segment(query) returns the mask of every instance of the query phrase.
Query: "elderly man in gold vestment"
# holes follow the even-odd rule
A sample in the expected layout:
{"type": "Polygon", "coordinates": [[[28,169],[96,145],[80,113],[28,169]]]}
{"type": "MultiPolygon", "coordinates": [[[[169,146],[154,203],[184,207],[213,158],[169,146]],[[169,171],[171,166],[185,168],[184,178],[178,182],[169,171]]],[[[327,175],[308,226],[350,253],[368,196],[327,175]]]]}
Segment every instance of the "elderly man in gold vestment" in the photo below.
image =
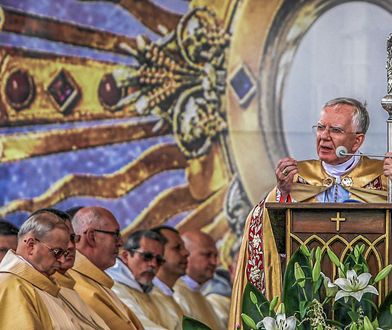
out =
{"type": "Polygon", "coordinates": [[[59,288],[50,276],[54,274],[65,260],[70,234],[68,229],[63,220],[53,213],[46,210],[40,210],[31,215],[20,228],[16,253],[10,249],[0,264],[0,299],[1,303],[0,314],[0,329],[16,329],[20,330],[27,329],[96,329],[79,317],[67,304],[59,292],[59,288]]]}
{"type": "Polygon", "coordinates": [[[316,202],[327,203],[351,201],[368,202],[385,202],[387,197],[387,178],[392,176],[392,159],[374,160],[360,154],[359,149],[363,143],[369,124],[369,116],[365,106],[360,102],[351,98],[336,98],[326,103],[322,109],[319,121],[313,128],[316,134],[316,148],[319,160],[298,161],[290,157],[283,158],[278,163],[275,170],[277,185],[250,213],[247,220],[244,232],[233,290],[229,329],[235,329],[241,325],[241,316],[242,294],[247,281],[264,291],[268,299],[281,294],[281,262],[276,246],[268,213],[264,208],[264,201],[284,203],[289,202],[316,202]],[[341,149],[346,151],[340,154],[341,149]],[[356,154],[354,156],[345,154],[356,154]]]}
{"type": "Polygon", "coordinates": [[[157,302],[157,306],[161,314],[165,315],[164,324],[168,329],[178,330],[182,330],[182,320],[184,313],[181,307],[178,305],[173,296],[174,292],[173,288],[178,279],[182,276],[186,274],[187,262],[189,254],[179,233],[176,229],[166,226],[162,226],[151,229],[162,235],[167,241],[164,248],[164,253],[165,263],[160,267],[156,276],[153,280],[154,288],[153,286],[152,294],[154,301],[157,302]]]}
{"type": "Polygon", "coordinates": [[[186,275],[180,278],[174,286],[174,297],[177,302],[183,309],[185,314],[204,323],[214,330],[224,329],[221,324],[211,305],[201,292],[201,286],[213,277],[218,261],[218,252],[214,241],[211,236],[200,231],[189,231],[182,235],[186,248],[190,253],[187,266],[186,275]]]}
{"type": "MultiPolygon", "coordinates": [[[[140,230],[129,235],[119,255],[114,266],[106,270],[106,273],[110,275],[115,282],[113,290],[122,301],[125,304],[135,312],[146,330],[168,329],[163,324],[163,319],[167,316],[164,314],[160,314],[150,294],[153,286],[152,281],[161,265],[165,262],[163,255],[165,240],[160,234],[149,230],[140,230]]],[[[157,301],[157,304],[161,303],[157,301]]]]}
{"type": "Polygon", "coordinates": [[[76,247],[76,242],[79,242],[81,236],[75,234],[71,223],[71,219],[70,215],[60,210],[51,208],[52,209],[43,209],[46,213],[46,211],[54,213],[62,219],[68,228],[70,235],[67,250],[68,251],[64,261],[53,275],[51,276],[60,288],[60,294],[69,308],[73,310],[75,314],[89,326],[93,329],[102,330],[109,330],[110,328],[106,324],[101,317],[96,314],[81,298],[78,293],[74,290],[75,282],[69,275],[67,271],[73,267],[75,259],[76,247]]]}
{"type": "Polygon", "coordinates": [[[114,284],[113,280],[103,271],[114,265],[116,257],[122,244],[118,222],[114,216],[109,210],[99,207],[86,207],[79,210],[74,216],[72,220],[72,224],[76,234],[81,236],[80,241],[76,243],[77,252],[75,259],[74,267],[67,272],[76,282],[74,287],[81,297],[105,322],[112,329],[143,329],[143,326],[133,312],[125,305],[121,301],[111,289],[114,284]]]}

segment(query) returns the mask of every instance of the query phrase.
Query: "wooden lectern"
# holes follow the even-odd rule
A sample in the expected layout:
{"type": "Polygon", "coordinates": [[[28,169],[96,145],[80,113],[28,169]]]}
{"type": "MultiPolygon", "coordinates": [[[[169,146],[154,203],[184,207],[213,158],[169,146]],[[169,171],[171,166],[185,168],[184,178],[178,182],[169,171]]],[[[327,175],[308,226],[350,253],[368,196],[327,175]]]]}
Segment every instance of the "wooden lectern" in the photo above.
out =
{"type": "MultiPolygon", "coordinates": [[[[322,250],[322,271],[331,278],[336,278],[336,266],[331,263],[326,252],[327,246],[343,260],[351,248],[357,244],[362,244],[366,246],[364,255],[369,265],[370,271],[374,276],[384,267],[392,262],[391,253],[391,204],[333,203],[329,204],[321,203],[265,203],[269,213],[279,253],[287,254],[287,261],[302,243],[311,248],[319,246],[322,250]]],[[[377,284],[377,288],[380,294],[379,298],[380,302],[388,293],[392,287],[392,281],[385,279],[377,284]]]]}

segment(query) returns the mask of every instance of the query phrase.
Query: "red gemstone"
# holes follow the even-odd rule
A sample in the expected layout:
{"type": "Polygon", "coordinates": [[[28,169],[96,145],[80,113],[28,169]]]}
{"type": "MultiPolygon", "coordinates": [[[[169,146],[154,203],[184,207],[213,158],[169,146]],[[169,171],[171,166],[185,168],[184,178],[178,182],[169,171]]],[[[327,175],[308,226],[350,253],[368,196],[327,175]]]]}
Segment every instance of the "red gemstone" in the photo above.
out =
{"type": "Polygon", "coordinates": [[[102,104],[106,107],[110,108],[114,106],[120,101],[122,97],[122,93],[121,89],[117,87],[115,80],[112,74],[106,74],[102,79],[99,85],[98,92],[99,99],[102,104]]]}
{"type": "Polygon", "coordinates": [[[19,110],[26,107],[30,105],[33,99],[34,95],[34,83],[32,78],[26,71],[22,70],[17,70],[10,74],[7,80],[5,88],[5,93],[8,100],[11,105],[14,109],[19,110]]]}

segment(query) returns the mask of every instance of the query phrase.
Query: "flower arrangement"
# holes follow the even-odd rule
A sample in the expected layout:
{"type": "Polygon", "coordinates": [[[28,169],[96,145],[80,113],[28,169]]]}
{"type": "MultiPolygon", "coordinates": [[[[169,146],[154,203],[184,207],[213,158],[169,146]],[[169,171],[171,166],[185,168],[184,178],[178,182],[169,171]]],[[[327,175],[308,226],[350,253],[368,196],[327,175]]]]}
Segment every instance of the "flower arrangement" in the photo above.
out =
{"type": "Polygon", "coordinates": [[[328,257],[337,269],[337,278],[333,281],[321,272],[322,251],[320,247],[310,250],[303,244],[292,256],[287,266],[284,277],[281,304],[278,297],[274,297],[270,303],[260,291],[250,284],[246,286],[243,297],[242,318],[244,329],[287,330],[305,330],[309,329],[322,330],[359,330],[392,329],[392,293],[388,294],[382,303],[378,305],[375,299],[379,293],[374,285],[387,277],[392,269],[392,265],[388,265],[383,269],[372,279],[368,266],[363,256],[365,245],[357,245],[347,256],[342,263],[331,249],[327,249],[328,257]]]}

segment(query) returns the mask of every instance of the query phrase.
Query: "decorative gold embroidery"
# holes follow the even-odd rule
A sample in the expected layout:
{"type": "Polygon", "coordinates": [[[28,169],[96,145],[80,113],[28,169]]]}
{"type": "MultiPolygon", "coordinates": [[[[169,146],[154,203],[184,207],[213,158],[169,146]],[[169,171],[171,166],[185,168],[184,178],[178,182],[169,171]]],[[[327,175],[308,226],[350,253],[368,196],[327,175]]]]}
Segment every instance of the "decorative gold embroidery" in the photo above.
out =
{"type": "Polygon", "coordinates": [[[331,187],[333,185],[334,181],[334,179],[329,177],[328,177],[324,179],[323,182],[323,186],[331,187]]]}
{"type": "Polygon", "coordinates": [[[341,183],[342,186],[346,188],[350,188],[353,184],[353,182],[352,178],[347,176],[347,177],[342,178],[341,183]]]}

